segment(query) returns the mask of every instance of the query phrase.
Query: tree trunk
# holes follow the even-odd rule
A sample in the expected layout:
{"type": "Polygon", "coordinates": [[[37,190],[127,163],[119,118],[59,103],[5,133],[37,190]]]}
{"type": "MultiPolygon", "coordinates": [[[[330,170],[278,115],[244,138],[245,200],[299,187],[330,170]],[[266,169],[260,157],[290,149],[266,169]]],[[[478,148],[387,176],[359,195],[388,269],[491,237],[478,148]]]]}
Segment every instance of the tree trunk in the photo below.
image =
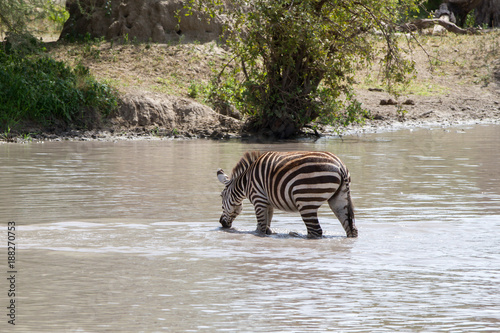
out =
{"type": "Polygon", "coordinates": [[[449,15],[451,23],[455,23],[460,26],[464,25],[468,14],[478,6],[483,0],[444,0],[437,11],[435,13],[435,17],[439,18],[443,15],[449,15]]]}
{"type": "Polygon", "coordinates": [[[448,4],[448,8],[454,13],[457,20],[457,24],[460,26],[464,26],[466,19],[468,14],[478,6],[483,0],[446,0],[443,2],[448,4]]]}
{"type": "MultiPolygon", "coordinates": [[[[265,96],[265,107],[259,120],[259,124],[253,129],[260,134],[280,139],[285,139],[296,135],[304,126],[318,117],[317,101],[310,98],[311,94],[316,90],[323,77],[323,73],[319,70],[311,67],[311,62],[308,56],[306,46],[299,46],[297,50],[285,57],[277,52],[272,53],[272,60],[266,64],[267,74],[267,80],[266,85],[269,90],[261,89],[260,92],[266,91],[260,96],[265,96]]],[[[281,50],[279,33],[277,32],[274,39],[276,41],[273,50],[281,50]]]]}
{"type": "Polygon", "coordinates": [[[479,25],[486,25],[489,27],[500,27],[500,0],[483,0],[476,9],[475,23],[479,25]]]}

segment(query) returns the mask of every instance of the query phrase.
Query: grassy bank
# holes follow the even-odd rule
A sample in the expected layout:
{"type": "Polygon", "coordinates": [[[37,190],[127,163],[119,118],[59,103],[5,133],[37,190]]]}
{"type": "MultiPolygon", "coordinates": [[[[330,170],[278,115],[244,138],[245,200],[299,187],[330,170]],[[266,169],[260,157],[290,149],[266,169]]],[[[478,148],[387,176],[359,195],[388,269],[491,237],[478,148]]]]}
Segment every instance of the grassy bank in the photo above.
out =
{"type": "MultiPolygon", "coordinates": [[[[192,96],[203,97],[203,86],[208,84],[213,74],[219,72],[232,56],[214,42],[204,44],[196,43],[186,44],[172,43],[168,44],[140,43],[124,38],[111,43],[101,39],[88,39],[84,42],[76,43],[54,43],[49,48],[49,54],[56,59],[64,61],[73,66],[80,63],[88,67],[93,75],[111,84],[122,92],[139,90],[172,94],[188,97],[192,96]]],[[[417,35],[417,39],[400,37],[400,47],[405,50],[408,57],[415,61],[417,72],[416,79],[405,93],[411,94],[440,94],[446,91],[448,86],[458,83],[462,85],[476,84],[486,85],[493,81],[494,66],[498,66],[500,54],[500,30],[477,35],[460,35],[450,34],[439,36],[417,35]],[[428,89],[431,85],[438,89],[428,89]],[[446,80],[449,84],[443,84],[446,80]]],[[[375,59],[373,69],[364,68],[359,71],[357,79],[357,88],[381,87],[377,63],[381,59],[375,59]]],[[[374,36],[373,43],[381,49],[384,41],[380,38],[374,36]]]]}
{"type": "Polygon", "coordinates": [[[81,64],[70,66],[64,62],[55,60],[43,52],[37,52],[28,55],[23,53],[10,52],[0,49],[0,133],[3,137],[7,137],[12,133],[20,133],[27,132],[31,128],[39,128],[47,130],[56,130],[60,128],[91,128],[99,125],[101,120],[109,114],[117,105],[118,97],[113,88],[96,80],[90,73],[88,68],[81,64]]]}
{"type": "MultiPolygon", "coordinates": [[[[179,43],[161,44],[136,42],[125,37],[121,40],[112,42],[88,38],[81,41],[70,43],[62,41],[43,44],[43,51],[27,57],[17,56],[0,51],[0,134],[5,135],[9,130],[28,131],[31,124],[37,124],[48,128],[65,127],[92,128],[117,105],[118,95],[135,92],[151,92],[193,98],[203,103],[207,103],[208,88],[214,75],[221,71],[231,56],[224,48],[214,42],[204,44],[198,43],[183,44],[179,43]]],[[[414,113],[429,114],[429,110],[445,110],[449,114],[440,116],[457,117],[454,113],[465,99],[471,103],[477,98],[477,108],[485,109],[486,115],[495,108],[490,95],[481,99],[482,94],[495,92],[497,81],[500,77],[500,31],[493,31],[477,35],[458,35],[450,34],[439,36],[418,35],[416,39],[401,36],[399,45],[414,62],[417,71],[415,79],[407,87],[402,87],[399,93],[405,99],[409,97],[415,100],[414,113]]],[[[355,90],[363,105],[385,118],[399,119],[400,113],[396,108],[382,107],[377,105],[386,92],[376,93],[372,90],[384,90],[377,66],[379,59],[375,59],[373,68],[361,68],[356,78],[355,90]]],[[[383,40],[375,35],[372,42],[381,48],[383,40]]]]}

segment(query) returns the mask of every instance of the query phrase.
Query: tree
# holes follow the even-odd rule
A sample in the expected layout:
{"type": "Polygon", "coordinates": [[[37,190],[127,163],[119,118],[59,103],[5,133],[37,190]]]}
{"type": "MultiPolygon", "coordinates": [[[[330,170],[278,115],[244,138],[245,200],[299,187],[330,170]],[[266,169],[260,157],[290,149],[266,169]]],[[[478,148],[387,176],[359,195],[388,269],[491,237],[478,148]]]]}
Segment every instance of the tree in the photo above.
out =
{"type": "Polygon", "coordinates": [[[429,1],[425,1],[424,5],[426,9],[426,10],[430,12],[438,9],[442,1],[443,0],[427,0],[429,1]]]}
{"type": "Polygon", "coordinates": [[[453,12],[459,26],[464,26],[466,22],[468,14],[478,6],[483,0],[445,0],[442,5],[447,5],[448,9],[453,12]]]}
{"type": "Polygon", "coordinates": [[[376,51],[372,42],[374,38],[372,32],[378,31],[385,41],[386,49],[382,58],[385,77],[388,82],[405,82],[407,74],[413,70],[413,64],[403,58],[392,29],[402,16],[418,9],[414,0],[387,1],[369,0],[329,0],[257,0],[249,1],[191,0],[188,8],[205,11],[211,17],[217,15],[226,19],[225,32],[226,43],[233,53],[235,63],[228,73],[219,74],[213,96],[220,101],[233,104],[250,117],[250,129],[266,132],[280,138],[288,137],[297,133],[303,126],[320,117],[327,118],[333,122],[345,124],[355,121],[363,114],[353,95],[352,87],[355,70],[362,64],[373,63],[376,51]]]}
{"type": "Polygon", "coordinates": [[[500,0],[483,0],[476,9],[475,23],[479,25],[485,25],[489,27],[500,27],[500,0]]]}
{"type": "Polygon", "coordinates": [[[32,36],[36,33],[37,27],[32,23],[35,21],[47,18],[61,24],[68,18],[67,14],[63,7],[53,0],[32,0],[28,1],[20,0],[0,0],[0,32],[12,35],[28,35],[32,36]]]}
{"type": "Polygon", "coordinates": [[[447,15],[451,15],[451,21],[456,23],[460,26],[467,26],[476,25],[490,27],[496,27],[500,26],[500,0],[443,0],[442,3],[436,13],[438,17],[442,13],[447,15]]]}

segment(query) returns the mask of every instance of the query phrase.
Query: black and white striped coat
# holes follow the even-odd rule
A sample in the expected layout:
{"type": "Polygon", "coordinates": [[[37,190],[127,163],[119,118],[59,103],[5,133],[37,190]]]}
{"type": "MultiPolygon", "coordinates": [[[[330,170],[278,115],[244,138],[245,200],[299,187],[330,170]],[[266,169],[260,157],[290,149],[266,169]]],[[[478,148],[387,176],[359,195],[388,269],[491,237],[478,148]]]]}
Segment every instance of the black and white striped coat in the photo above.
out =
{"type": "Polygon", "coordinates": [[[232,171],[231,177],[227,176],[221,168],[217,172],[217,178],[226,186],[222,192],[222,207],[223,211],[220,222],[224,228],[230,228],[234,219],[241,212],[243,199],[247,197],[254,206],[257,218],[257,233],[262,234],[269,234],[271,221],[274,209],[293,212],[298,210],[307,228],[309,238],[318,238],[322,236],[322,230],[318,221],[317,212],[320,206],[326,201],[341,223],[348,237],[357,237],[358,233],[355,223],[353,206],[350,194],[350,176],[347,168],[337,156],[328,152],[246,152],[232,171]]]}

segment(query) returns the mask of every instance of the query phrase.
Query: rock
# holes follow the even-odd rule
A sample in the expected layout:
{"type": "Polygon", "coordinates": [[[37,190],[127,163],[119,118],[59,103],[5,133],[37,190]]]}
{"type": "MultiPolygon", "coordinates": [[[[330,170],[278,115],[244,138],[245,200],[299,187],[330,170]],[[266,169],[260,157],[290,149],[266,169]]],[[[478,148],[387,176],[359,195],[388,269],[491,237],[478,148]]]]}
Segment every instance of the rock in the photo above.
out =
{"type": "Polygon", "coordinates": [[[435,112],[432,110],[425,112],[419,115],[421,116],[419,116],[420,118],[427,117],[428,117],[433,113],[435,112]]]}
{"type": "MultiPolygon", "coordinates": [[[[435,25],[432,33],[434,35],[443,35],[447,33],[448,32],[446,28],[440,25],[435,25]]],[[[446,22],[450,22],[450,16],[448,15],[440,15],[442,16],[438,17],[446,22]]]]}
{"type": "Polygon", "coordinates": [[[376,113],[378,114],[373,115],[373,119],[376,120],[385,120],[385,117],[383,115],[376,113]]]}
{"type": "Polygon", "coordinates": [[[391,99],[383,99],[380,101],[380,105],[397,105],[397,102],[395,100],[391,99]]]}
{"type": "Polygon", "coordinates": [[[222,22],[218,17],[208,20],[203,13],[193,11],[193,15],[186,16],[187,11],[183,8],[185,1],[179,0],[85,0],[67,0],[66,7],[71,17],[65,22],[61,35],[61,39],[70,36],[83,36],[88,33],[93,37],[99,37],[104,36],[109,40],[120,38],[125,38],[129,41],[135,41],[165,43],[171,41],[192,41],[196,40],[202,42],[217,40],[222,32],[222,22]],[[86,13],[82,13],[79,8],[83,8],[86,13]],[[178,21],[176,13],[182,20],[178,21]]]}
{"type": "Polygon", "coordinates": [[[119,109],[110,116],[111,123],[115,126],[130,129],[135,128],[138,130],[150,130],[155,128],[162,129],[162,132],[177,133],[184,133],[184,135],[206,135],[207,128],[214,132],[239,132],[241,123],[234,118],[218,114],[209,107],[190,99],[153,93],[144,92],[142,93],[127,94],[122,97],[119,109]]]}
{"type": "Polygon", "coordinates": [[[403,105],[415,105],[415,101],[411,99],[407,99],[404,103],[403,101],[403,105]]]}
{"type": "Polygon", "coordinates": [[[216,110],[219,111],[220,114],[234,118],[240,120],[242,119],[242,115],[241,114],[235,107],[231,105],[227,105],[227,103],[218,103],[216,110]]]}

